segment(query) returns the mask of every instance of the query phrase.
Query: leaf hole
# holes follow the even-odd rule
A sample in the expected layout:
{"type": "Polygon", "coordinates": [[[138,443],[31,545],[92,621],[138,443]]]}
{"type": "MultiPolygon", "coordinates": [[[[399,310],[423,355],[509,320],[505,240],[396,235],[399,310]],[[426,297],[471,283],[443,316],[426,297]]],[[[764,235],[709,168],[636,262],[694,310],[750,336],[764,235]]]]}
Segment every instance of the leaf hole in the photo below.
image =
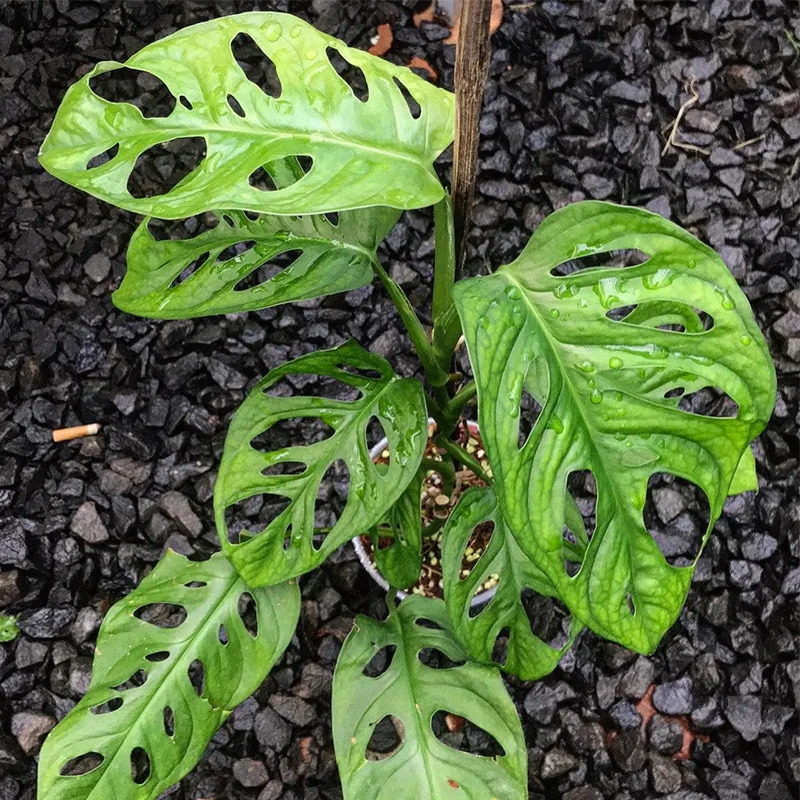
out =
{"type": "Polygon", "coordinates": [[[270,256],[268,260],[254,264],[252,269],[235,284],[234,291],[240,292],[256,288],[265,284],[293,265],[303,255],[303,251],[298,249],[291,249],[270,256]]]}
{"type": "Polygon", "coordinates": [[[369,761],[376,761],[389,758],[401,749],[405,740],[405,727],[400,719],[390,715],[386,715],[375,725],[365,750],[365,758],[369,761]]]}
{"type": "Polygon", "coordinates": [[[239,102],[236,97],[231,94],[228,94],[226,99],[228,104],[233,111],[241,118],[246,117],[246,113],[239,102]]]}
{"type": "Polygon", "coordinates": [[[257,603],[252,594],[245,592],[240,595],[237,605],[237,612],[245,628],[252,638],[257,638],[258,634],[258,626],[257,603]]]}
{"type": "Polygon", "coordinates": [[[147,681],[147,672],[143,669],[139,669],[131,675],[125,682],[113,687],[114,691],[124,692],[125,691],[140,687],[147,681]]]}
{"type": "Polygon", "coordinates": [[[226,628],[224,624],[221,624],[218,629],[217,637],[219,641],[223,646],[228,644],[229,640],[228,633],[226,628]]]}
{"type": "Polygon", "coordinates": [[[242,255],[253,249],[257,243],[253,240],[247,240],[234,243],[219,252],[216,258],[216,262],[225,262],[242,255]]]}
{"type": "MultiPolygon", "coordinates": [[[[519,432],[518,437],[518,447],[523,448],[531,436],[542,413],[547,394],[549,390],[549,375],[545,371],[539,378],[546,380],[546,385],[537,388],[537,394],[542,391],[542,398],[534,397],[524,385],[520,391],[519,406],[520,410],[517,418],[519,432]]],[[[515,403],[513,398],[509,396],[510,402],[515,403]]]]}
{"type": "Polygon", "coordinates": [[[203,663],[198,658],[192,661],[187,670],[187,674],[191,685],[198,697],[203,697],[205,685],[205,668],[203,663]]]}
{"type": "Polygon", "coordinates": [[[178,138],[157,144],[140,153],[128,178],[127,187],[132,197],[136,199],[151,198],[166,194],[185,182],[200,165],[206,154],[206,142],[202,136],[178,138]]]}
{"type": "Polygon", "coordinates": [[[368,380],[379,380],[383,378],[382,374],[377,370],[369,368],[357,367],[348,363],[338,364],[338,369],[348,373],[362,378],[368,380]]]}
{"type": "Polygon", "coordinates": [[[64,777],[73,777],[85,775],[98,768],[104,762],[104,757],[102,754],[92,751],[70,759],[61,766],[60,775],[64,777]]]}
{"type": "Polygon", "coordinates": [[[290,397],[300,395],[318,397],[334,400],[347,401],[355,401],[362,395],[361,391],[350,383],[330,376],[308,373],[290,373],[284,375],[264,391],[271,397],[290,397]]]}
{"type": "Polygon", "coordinates": [[[244,540],[261,534],[290,507],[291,501],[288,497],[282,495],[270,493],[260,493],[238,501],[225,509],[225,522],[229,544],[239,544],[244,540]]]}
{"type": "Polygon", "coordinates": [[[351,63],[341,55],[337,49],[330,46],[326,48],[326,55],[331,65],[356,98],[364,104],[369,98],[369,86],[365,75],[361,68],[351,63]]]}
{"type": "Polygon", "coordinates": [[[505,756],[505,751],[493,735],[467,718],[439,709],[433,716],[431,720],[431,728],[434,735],[441,743],[455,750],[489,758],[500,758],[505,756]]]}
{"type": "Polygon", "coordinates": [[[442,631],[443,629],[441,625],[428,618],[424,617],[419,617],[415,620],[415,624],[423,628],[442,631]]]}
{"type": "Polygon", "coordinates": [[[169,603],[151,603],[140,607],[134,612],[134,616],[142,621],[163,629],[173,629],[178,627],[184,623],[188,615],[186,610],[182,605],[169,603]]]}
{"type": "Polygon", "coordinates": [[[134,783],[138,785],[143,785],[149,779],[151,771],[150,760],[149,756],[143,748],[139,747],[134,747],[130,754],[131,770],[131,777],[134,783]]]}
{"type": "Polygon", "coordinates": [[[247,33],[239,32],[231,42],[231,51],[235,60],[247,78],[258,87],[267,95],[274,98],[279,98],[282,92],[282,85],[275,64],[269,57],[247,33]]]}
{"type": "Polygon", "coordinates": [[[453,669],[464,665],[467,662],[463,661],[455,662],[448,655],[441,650],[435,647],[425,647],[418,651],[417,656],[420,662],[427,667],[434,669],[453,669]]]}
{"type": "Polygon", "coordinates": [[[388,438],[381,422],[377,416],[372,416],[369,420],[366,426],[366,441],[367,447],[370,452],[374,451],[382,442],[381,453],[381,463],[391,464],[392,453],[389,447],[388,438]]]}
{"type": "Polygon", "coordinates": [[[126,103],[136,106],[145,118],[167,118],[175,108],[175,98],[162,80],[152,73],[127,67],[120,67],[92,77],[89,81],[90,90],[100,98],[113,103],[126,103]]]}
{"type": "Polygon", "coordinates": [[[164,730],[167,736],[172,737],[174,736],[175,728],[174,712],[170,706],[165,706],[163,710],[163,722],[164,730]]]}
{"type": "Polygon", "coordinates": [[[643,514],[644,525],[657,544],[667,562],[673,567],[683,567],[691,565],[699,553],[710,519],[710,504],[704,491],[695,483],[669,473],[659,472],[651,475],[648,482],[647,493],[643,514]]]}
{"type": "Polygon", "coordinates": [[[575,577],[581,569],[586,549],[596,527],[597,489],[596,479],[590,470],[571,471],[567,477],[564,513],[563,540],[562,548],[564,556],[565,570],[570,577],[575,577]]]}
{"type": "Polygon", "coordinates": [[[286,159],[267,163],[255,169],[248,178],[249,185],[260,191],[269,192],[285,189],[295,184],[309,173],[313,166],[313,157],[304,155],[297,155],[286,159]]]}
{"type": "Polygon", "coordinates": [[[279,461],[264,468],[260,473],[266,477],[277,476],[295,476],[305,473],[308,467],[304,462],[290,461],[279,461]]]}
{"type": "Polygon", "coordinates": [[[349,469],[344,459],[337,459],[328,466],[320,482],[315,503],[314,526],[320,528],[333,528],[337,522],[347,502],[349,491],[349,469]]]}
{"type": "Polygon", "coordinates": [[[511,633],[509,627],[505,627],[500,630],[493,645],[492,654],[492,659],[493,663],[503,666],[506,662],[507,656],[508,645],[511,633]]]}
{"type": "Polygon", "coordinates": [[[721,388],[714,386],[708,386],[701,389],[682,396],[678,406],[680,410],[691,413],[716,418],[734,418],[738,416],[739,410],[738,404],[725,392],[721,388]]]}
{"type": "Polygon", "coordinates": [[[285,418],[277,421],[263,432],[255,436],[251,441],[251,446],[261,452],[268,453],[285,448],[295,446],[299,443],[306,445],[318,443],[326,440],[334,434],[334,429],[316,416],[285,418]]]}
{"type": "Polygon", "coordinates": [[[185,95],[180,95],[179,100],[182,106],[183,106],[188,110],[192,110],[193,106],[192,104],[185,95]]]}
{"type": "Polygon", "coordinates": [[[634,601],[631,593],[627,591],[626,596],[626,604],[629,612],[631,616],[635,616],[636,612],[634,601]]]}
{"type": "Polygon", "coordinates": [[[92,714],[99,715],[111,713],[119,709],[123,704],[123,699],[119,697],[113,697],[101,704],[91,707],[90,711],[92,714]]]}
{"type": "Polygon", "coordinates": [[[146,655],[145,658],[148,662],[157,663],[162,662],[166,660],[170,657],[170,652],[165,650],[161,650],[146,655]]]}
{"type": "Polygon", "coordinates": [[[203,588],[207,586],[207,582],[203,581],[191,581],[183,585],[187,588],[203,588]]]}
{"type": "Polygon", "coordinates": [[[586,245],[582,245],[587,251],[584,256],[580,254],[579,247],[573,258],[551,269],[551,275],[558,276],[566,276],[585,269],[606,268],[618,268],[644,265],[649,260],[649,256],[640,250],[632,249],[605,251],[599,251],[586,245]]]}
{"type": "Polygon", "coordinates": [[[413,119],[418,119],[421,115],[421,108],[419,104],[405,84],[396,77],[393,77],[393,81],[401,93],[405,101],[410,114],[413,119]]]}
{"type": "Polygon", "coordinates": [[[639,307],[637,303],[633,305],[628,305],[615,307],[606,312],[606,317],[614,321],[619,322],[623,321],[627,317],[629,316],[639,307]]]}
{"type": "Polygon", "coordinates": [[[362,674],[370,678],[377,678],[384,674],[391,666],[396,650],[396,645],[386,645],[378,650],[372,657],[362,670],[362,674]]]}
{"type": "Polygon", "coordinates": [[[96,155],[92,157],[87,164],[87,170],[90,170],[99,167],[115,158],[119,151],[119,145],[118,143],[96,155]]]}
{"type": "MultiPolygon", "coordinates": [[[[464,547],[459,575],[459,581],[466,580],[472,571],[478,568],[483,555],[489,547],[495,528],[494,520],[486,520],[477,525],[472,531],[464,547]]],[[[476,606],[470,605],[468,612],[470,618],[474,618],[483,610],[483,606],[476,606]]],[[[477,585],[476,594],[482,589],[477,585]]]]}
{"type": "Polygon", "coordinates": [[[339,221],[339,212],[327,212],[323,214],[323,215],[332,226],[338,227],[339,221]]]}
{"type": "Polygon", "coordinates": [[[685,391],[685,387],[677,387],[672,389],[665,392],[664,397],[665,399],[669,399],[681,397],[685,391]]]}
{"type": "Polygon", "coordinates": [[[184,267],[181,271],[173,280],[168,288],[172,289],[185,282],[200,269],[208,263],[210,258],[210,253],[207,251],[191,261],[186,267],[184,267]]]}

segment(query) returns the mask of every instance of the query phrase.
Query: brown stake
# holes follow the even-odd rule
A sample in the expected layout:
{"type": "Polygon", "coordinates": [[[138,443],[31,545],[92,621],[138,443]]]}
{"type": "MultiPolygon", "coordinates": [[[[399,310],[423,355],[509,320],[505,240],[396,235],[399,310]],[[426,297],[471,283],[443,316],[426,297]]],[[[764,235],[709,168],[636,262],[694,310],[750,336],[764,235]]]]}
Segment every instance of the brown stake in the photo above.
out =
{"type": "Polygon", "coordinates": [[[452,194],[456,251],[456,279],[459,275],[464,259],[466,238],[477,170],[481,107],[490,58],[490,24],[493,0],[463,0],[459,26],[459,38],[456,48],[455,81],[456,110],[452,194]]]}
{"type": "Polygon", "coordinates": [[[54,442],[60,442],[96,435],[100,429],[100,425],[94,422],[93,424],[78,426],[62,429],[54,430],[52,436],[54,442]]]}

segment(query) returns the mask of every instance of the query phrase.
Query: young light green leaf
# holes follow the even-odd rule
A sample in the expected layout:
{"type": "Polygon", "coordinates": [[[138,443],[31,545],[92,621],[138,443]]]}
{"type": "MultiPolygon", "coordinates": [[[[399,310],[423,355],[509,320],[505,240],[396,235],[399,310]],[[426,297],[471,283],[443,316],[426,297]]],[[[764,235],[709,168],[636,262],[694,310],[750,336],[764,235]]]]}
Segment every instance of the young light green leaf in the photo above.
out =
{"type": "Polygon", "coordinates": [[[290,15],[270,12],[249,12],[192,25],[145,47],[123,64],[103,61],[68,90],[40,152],[41,164],[53,175],[104,200],[134,212],[169,219],[186,217],[214,208],[247,210],[275,214],[308,214],[379,205],[405,209],[432,205],[444,195],[431,163],[453,139],[454,102],[450,93],[431,85],[407,69],[348,46],[290,15]],[[129,190],[129,178],[141,154],[163,143],[198,136],[205,141],[205,157],[189,175],[167,193],[151,197],[134,197],[129,190]],[[92,79],[124,66],[157,76],[174,96],[174,107],[167,117],[145,116],[134,104],[106,101],[92,90],[92,79]],[[234,56],[235,39],[248,36],[274,65],[280,84],[279,96],[273,97],[248,78],[234,56]],[[263,190],[250,183],[263,167],[290,156],[306,157],[313,161],[305,176],[281,190],[263,190]],[[361,101],[330,61],[335,54],[366,78],[369,96],[361,101]],[[114,155],[104,165],[88,167],[93,158],[107,152],[114,155]]]}
{"type": "Polygon", "coordinates": [[[518,716],[496,668],[467,661],[467,654],[454,637],[443,601],[411,595],[382,622],[359,615],[339,655],[333,682],[333,738],[345,800],[389,800],[393,798],[424,798],[428,800],[524,800],[527,796],[526,748],[518,716]],[[433,717],[441,710],[464,718],[493,736],[504,754],[493,758],[453,749],[433,735],[433,717]],[[386,717],[393,718],[402,743],[391,753],[374,753],[369,747],[374,728],[386,717]],[[369,677],[368,665],[382,649],[392,661],[378,677],[369,677]],[[465,663],[447,668],[436,668],[426,663],[428,655],[465,663]]]}
{"type": "Polygon", "coordinates": [[[131,240],[127,254],[127,272],[121,286],[113,295],[114,304],[123,311],[145,317],[178,319],[253,310],[355,289],[369,284],[373,279],[372,261],[377,247],[396,222],[399,212],[384,207],[342,213],[335,225],[322,215],[291,217],[263,215],[252,221],[243,211],[219,212],[217,226],[190,239],[156,240],[149,231],[147,220],[138,227],[131,240]],[[293,251],[297,255],[289,266],[247,288],[242,285],[253,272],[268,267],[272,258],[293,251]],[[196,263],[196,269],[181,281],[182,273],[196,263]],[[242,252],[232,252],[238,244],[242,252]]]}
{"type": "Polygon", "coordinates": [[[401,495],[418,470],[426,444],[427,418],[422,387],[417,380],[398,377],[384,359],[371,354],[352,340],[334,349],[309,354],[275,369],[256,385],[235,415],[228,433],[214,495],[216,524],[224,550],[246,581],[253,586],[277,583],[312,569],[344,542],[376,525],[401,495]],[[349,472],[349,497],[340,517],[320,545],[315,543],[315,502],[322,479],[329,467],[340,460],[349,472]],[[225,509],[252,496],[271,494],[287,500],[286,506],[260,533],[244,532],[239,543],[230,540],[225,509]],[[277,423],[288,418],[317,418],[333,429],[327,439],[309,444],[257,449],[252,443],[277,423]],[[286,375],[309,374],[331,378],[357,390],[359,396],[355,400],[338,400],[312,396],[272,396],[269,391],[286,375]],[[367,425],[376,418],[389,441],[390,465],[380,469],[371,461],[367,439],[367,425]],[[286,461],[302,466],[300,473],[274,474],[286,461]]]}
{"type": "Polygon", "coordinates": [[[735,472],[728,491],[728,495],[732,496],[749,491],[758,491],[758,480],[755,459],[751,448],[747,448],[744,452],[735,472]]]}
{"type": "MultiPolygon", "coordinates": [[[[571,612],[600,634],[641,652],[651,652],[680,611],[694,568],[670,566],[644,524],[643,512],[650,475],[669,472],[697,484],[708,497],[711,515],[707,536],[721,510],[743,452],[769,419],[775,398],[775,372],[747,301],[718,255],[673,224],[649,212],[597,202],[584,202],[565,207],[543,222],[517,260],[489,277],[468,280],[456,287],[456,298],[478,384],[480,425],[493,471],[503,518],[523,551],[548,577],[571,612]],[[568,575],[563,554],[564,490],[569,473],[587,469],[594,474],[598,491],[596,528],[579,573],[568,575]],[[652,306],[625,316],[627,308],[665,301],[672,326],[677,303],[708,314],[713,326],[700,332],[653,327],[652,306]],[[707,387],[718,388],[739,406],[735,416],[720,418],[680,410],[671,395],[689,395],[707,387]],[[520,400],[528,379],[544,364],[547,375],[544,408],[526,442],[519,443],[520,400]],[[642,263],[629,267],[600,267],[559,275],[552,271],[573,259],[624,250],[643,251],[642,263]]],[[[538,377],[531,387],[540,392],[543,381],[538,377]]]]}
{"type": "Polygon", "coordinates": [[[423,466],[416,474],[386,515],[386,524],[392,532],[392,540],[387,547],[378,547],[380,532],[373,529],[373,550],[376,566],[391,587],[405,589],[418,582],[422,564],[422,526],[421,501],[422,483],[426,471],[423,466]]]}
{"type": "Polygon", "coordinates": [[[232,710],[258,688],[291,639],[299,616],[300,598],[297,585],[293,582],[260,589],[249,589],[221,553],[204,562],[194,562],[169,550],[156,567],[130,595],[116,603],[108,612],[99,633],[91,682],[87,694],[48,736],[41,753],[38,783],[39,796],[48,800],[88,800],[94,798],[152,800],[183,777],[197,763],[210,739],[232,710]]]}
{"type": "Polygon", "coordinates": [[[556,593],[551,583],[520,549],[513,536],[509,534],[497,508],[493,488],[476,487],[463,494],[445,527],[442,540],[444,595],[450,619],[457,637],[475,661],[493,664],[493,652],[496,640],[503,630],[508,629],[508,644],[502,669],[527,681],[537,680],[553,671],[583,626],[575,617],[571,620],[569,633],[560,647],[552,646],[534,634],[522,600],[522,591],[530,589],[543,596],[552,596],[556,593]],[[465,552],[476,529],[487,525],[493,526],[490,540],[486,549],[472,565],[470,574],[462,580],[461,571],[465,552]],[[474,617],[471,613],[471,601],[491,575],[497,575],[499,580],[494,596],[474,617]]]}

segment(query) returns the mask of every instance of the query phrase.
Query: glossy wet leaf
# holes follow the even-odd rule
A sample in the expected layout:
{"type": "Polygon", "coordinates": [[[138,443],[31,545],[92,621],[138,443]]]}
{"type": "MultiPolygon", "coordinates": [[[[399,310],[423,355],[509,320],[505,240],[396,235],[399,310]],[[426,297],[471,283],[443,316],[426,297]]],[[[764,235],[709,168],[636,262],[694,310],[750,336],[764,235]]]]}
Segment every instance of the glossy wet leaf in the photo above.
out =
{"type": "Polygon", "coordinates": [[[127,254],[127,272],[121,286],[113,295],[114,304],[125,312],[152,318],[182,318],[247,311],[357,289],[370,283],[373,277],[372,262],[377,247],[397,220],[398,212],[392,209],[374,208],[340,214],[336,226],[323,215],[292,217],[263,215],[252,221],[244,212],[234,211],[219,213],[217,226],[192,238],[155,240],[144,221],[134,233],[127,254]],[[297,250],[296,260],[274,275],[246,289],[241,282],[276,257],[297,250]],[[182,281],[178,278],[194,263],[198,267],[182,281]],[[238,246],[244,251],[238,254],[231,251],[238,246]]]}
{"type": "Polygon", "coordinates": [[[345,800],[488,800],[524,800],[527,796],[526,750],[518,715],[496,668],[471,662],[453,634],[443,601],[411,595],[382,622],[359,615],[340,653],[333,681],[333,732],[336,755],[345,800]],[[432,730],[433,715],[442,710],[465,718],[493,736],[505,755],[488,757],[453,749],[437,739],[432,730]],[[375,726],[386,716],[394,717],[402,733],[400,746],[391,754],[367,758],[367,749],[375,726]],[[363,671],[375,655],[388,645],[396,648],[389,667],[377,677],[368,677],[363,671]],[[419,655],[429,648],[438,651],[460,666],[437,668],[422,663],[419,655]]]}
{"type": "Polygon", "coordinates": [[[204,562],[194,562],[169,550],[156,567],[132,593],[115,604],[108,612],[99,632],[91,681],[87,694],[48,736],[41,753],[38,784],[39,796],[48,800],[87,800],[91,798],[132,798],[152,800],[183,777],[198,762],[212,736],[234,708],[258,688],[291,639],[299,616],[300,596],[295,582],[261,589],[249,589],[221,553],[204,562]],[[253,619],[258,628],[251,630],[240,614],[245,599],[254,602],[253,619]],[[132,776],[132,760],[148,766],[143,775],[132,776]],[[171,619],[165,614],[179,606],[185,618],[171,619]],[[203,675],[200,692],[190,678],[191,669],[195,677],[203,675]]]}
{"type": "Polygon", "coordinates": [[[518,259],[489,277],[471,279],[456,286],[456,297],[478,386],[480,424],[495,480],[502,517],[525,553],[547,576],[570,611],[598,633],[641,652],[651,652],[680,611],[694,568],[669,566],[644,524],[643,513],[649,476],[656,472],[670,472],[698,485],[710,499],[711,519],[707,535],[720,513],[742,455],[769,418],[775,401],[775,374],[769,355],[746,298],[719,257],[711,249],[668,221],[642,210],[586,201],[561,209],[542,223],[518,259]],[[562,548],[565,483],[570,472],[590,469],[597,481],[597,525],[581,569],[573,578],[566,572],[562,548]],[[666,394],[694,392],[716,386],[739,406],[735,416],[723,418],[685,412],[666,394]],[[550,271],[575,258],[632,249],[647,254],[644,263],[628,267],[596,267],[561,276],[550,271]],[[662,309],[673,315],[678,304],[707,313],[714,324],[707,330],[665,330],[653,325],[653,302],[672,304],[662,309]],[[527,440],[519,442],[520,399],[528,381],[533,395],[547,387],[544,408],[527,440]],[[606,315],[624,309],[638,316],[616,319],[606,315]]]}
{"type": "Polygon", "coordinates": [[[422,388],[417,380],[398,377],[384,359],[372,354],[352,341],[336,348],[306,355],[275,369],[256,385],[235,415],[228,433],[214,495],[217,528],[225,551],[247,582],[255,586],[280,582],[314,568],[344,542],[376,525],[401,495],[418,470],[426,443],[427,419],[422,388]],[[339,519],[330,531],[319,534],[323,542],[314,544],[314,506],[320,484],[329,466],[341,459],[349,472],[349,496],[339,519]],[[240,543],[230,543],[225,516],[226,507],[261,493],[287,498],[289,505],[260,532],[243,532],[240,543]],[[333,430],[324,441],[297,444],[264,451],[253,446],[252,441],[286,418],[319,418],[333,430]],[[360,392],[356,400],[336,400],[313,396],[271,396],[268,391],[285,375],[308,374],[333,378],[360,392]],[[387,469],[373,464],[367,440],[367,424],[376,417],[387,437],[391,461],[387,469]],[[306,465],[301,472],[293,474],[263,474],[267,470],[288,461],[306,465]]]}
{"type": "Polygon", "coordinates": [[[373,531],[373,550],[376,566],[390,586],[404,590],[416,583],[419,578],[422,564],[422,530],[421,501],[422,483],[426,471],[423,466],[415,475],[402,494],[388,512],[384,523],[391,533],[391,541],[385,548],[378,547],[380,531],[373,531]]]}
{"type": "Polygon", "coordinates": [[[553,671],[582,627],[579,621],[572,619],[568,640],[560,647],[554,647],[534,634],[522,600],[522,591],[528,588],[543,596],[555,595],[553,585],[522,551],[508,531],[498,511],[493,488],[476,486],[463,495],[444,529],[442,541],[442,560],[445,601],[455,634],[474,660],[491,664],[495,642],[502,631],[508,629],[508,642],[503,670],[526,681],[537,680],[553,671]],[[476,528],[493,523],[491,538],[480,558],[472,563],[470,574],[462,579],[461,575],[464,553],[476,528]],[[471,601],[491,575],[497,575],[499,580],[494,596],[474,617],[470,615],[471,601]]]}
{"type": "Polygon", "coordinates": [[[380,205],[401,208],[423,207],[439,201],[444,192],[431,164],[453,139],[453,95],[431,85],[407,69],[348,46],[293,16],[270,12],[249,12],[192,25],[149,45],[127,60],[124,66],[156,75],[178,101],[167,117],[146,116],[130,102],[110,102],[91,91],[91,79],[123,66],[116,62],[103,61],[68,90],[40,152],[41,163],[52,175],[97,197],[134,212],[169,219],[187,217],[216,207],[277,214],[304,214],[380,205]],[[127,186],[138,157],[152,147],[188,137],[199,137],[205,142],[205,156],[195,169],[166,194],[135,198],[127,186]],[[246,34],[274,65],[281,86],[276,98],[249,79],[234,57],[232,42],[246,34]],[[280,190],[264,190],[249,182],[264,166],[290,156],[305,157],[313,162],[303,178],[280,190]],[[334,51],[364,75],[370,93],[366,102],[359,99],[329,60],[334,51]],[[420,115],[414,118],[403,92],[403,87],[420,107],[420,115]],[[108,151],[114,154],[106,163],[88,168],[91,160],[108,151]]]}

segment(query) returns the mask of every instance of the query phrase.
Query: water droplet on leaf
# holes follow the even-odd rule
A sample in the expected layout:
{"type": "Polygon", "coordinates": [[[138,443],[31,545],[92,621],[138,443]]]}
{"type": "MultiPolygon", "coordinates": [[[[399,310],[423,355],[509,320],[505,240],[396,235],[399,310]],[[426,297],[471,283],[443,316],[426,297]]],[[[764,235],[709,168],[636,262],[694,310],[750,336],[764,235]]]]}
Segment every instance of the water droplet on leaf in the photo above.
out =
{"type": "Polygon", "coordinates": [[[612,357],[609,361],[609,366],[613,369],[619,369],[623,367],[623,360],[618,357],[612,357]]]}

